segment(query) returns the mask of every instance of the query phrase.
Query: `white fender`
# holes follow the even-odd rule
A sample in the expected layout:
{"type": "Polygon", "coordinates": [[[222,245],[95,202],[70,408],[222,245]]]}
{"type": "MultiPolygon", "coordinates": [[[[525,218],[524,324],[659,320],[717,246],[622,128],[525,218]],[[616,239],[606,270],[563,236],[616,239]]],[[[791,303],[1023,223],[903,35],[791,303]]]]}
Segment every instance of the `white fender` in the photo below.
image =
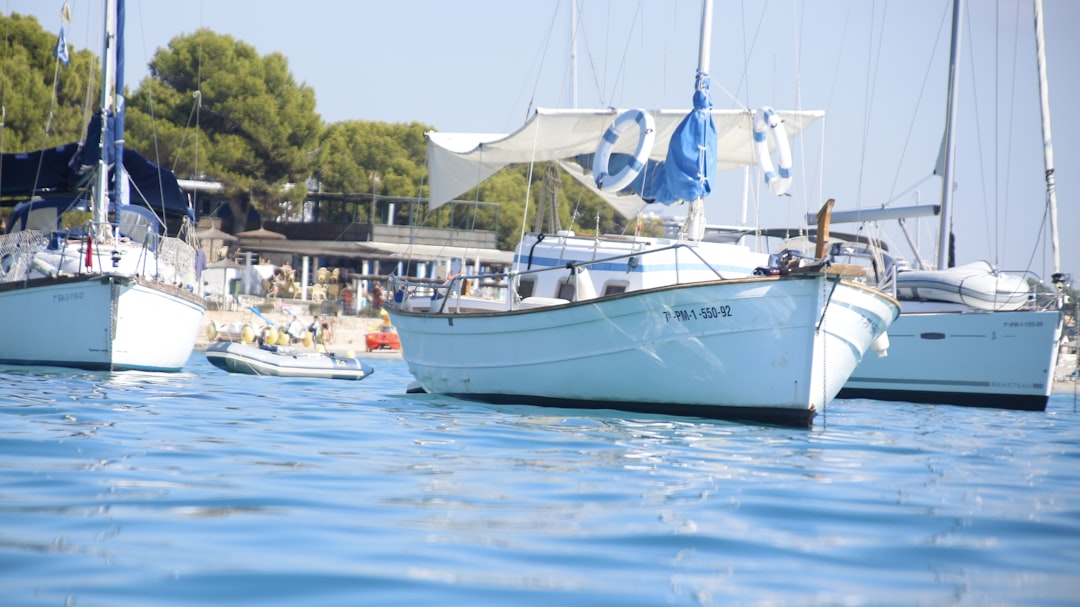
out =
{"type": "Polygon", "coordinates": [[[592,170],[597,187],[604,191],[617,191],[623,189],[633,181],[644,167],[653,146],[655,135],[655,125],[652,115],[641,109],[631,109],[620,114],[604,134],[594,156],[592,170]],[[608,165],[614,145],[621,134],[634,122],[639,126],[639,140],[631,162],[615,175],[608,175],[608,165]]]}
{"type": "Polygon", "coordinates": [[[890,344],[889,338],[887,332],[884,332],[871,342],[871,350],[875,352],[879,358],[887,357],[890,344]]]}
{"type": "Polygon", "coordinates": [[[759,164],[764,173],[765,181],[773,194],[779,196],[784,194],[789,190],[791,179],[791,150],[783,122],[771,107],[767,106],[761,108],[755,113],[753,121],[753,132],[754,146],[759,164]],[[768,147],[767,138],[767,132],[771,130],[778,155],[777,166],[775,170],[768,147]]]}

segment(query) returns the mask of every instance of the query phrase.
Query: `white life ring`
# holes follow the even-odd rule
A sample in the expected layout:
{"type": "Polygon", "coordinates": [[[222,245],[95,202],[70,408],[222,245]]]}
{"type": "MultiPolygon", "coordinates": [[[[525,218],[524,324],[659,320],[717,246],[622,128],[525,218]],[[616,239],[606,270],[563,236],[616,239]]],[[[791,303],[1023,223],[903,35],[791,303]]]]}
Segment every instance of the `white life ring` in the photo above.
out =
{"type": "Polygon", "coordinates": [[[766,106],[761,108],[755,113],[753,121],[753,134],[754,146],[759,164],[764,174],[765,181],[773,194],[779,196],[784,194],[788,191],[791,181],[791,151],[785,128],[781,119],[771,107],[766,106]],[[771,130],[778,154],[778,162],[775,170],[767,142],[767,129],[771,130]]]}
{"type": "Polygon", "coordinates": [[[630,184],[643,169],[654,144],[655,126],[652,115],[641,109],[631,109],[620,114],[604,134],[594,156],[592,170],[597,187],[604,191],[618,191],[630,184]],[[619,137],[632,123],[636,123],[640,130],[638,143],[632,159],[624,168],[614,175],[608,175],[609,160],[615,143],[619,137]]]}

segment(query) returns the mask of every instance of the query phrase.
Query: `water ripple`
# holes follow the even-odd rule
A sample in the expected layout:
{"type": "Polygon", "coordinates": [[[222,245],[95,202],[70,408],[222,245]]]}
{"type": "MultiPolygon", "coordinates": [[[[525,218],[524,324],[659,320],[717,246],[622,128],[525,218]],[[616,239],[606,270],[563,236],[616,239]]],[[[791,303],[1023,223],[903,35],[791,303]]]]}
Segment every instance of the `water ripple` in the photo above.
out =
{"type": "Polygon", "coordinates": [[[197,353],[182,374],[96,373],[43,369],[0,370],[0,581],[7,604],[160,605],[216,604],[413,605],[435,600],[444,605],[659,605],[852,605],[1072,605],[1080,594],[1073,569],[1080,556],[1080,416],[1069,400],[1056,396],[1045,414],[855,400],[834,402],[809,431],[690,419],[482,404],[403,392],[410,376],[401,360],[375,359],[376,374],[360,383],[228,375],[212,367],[197,353]]]}

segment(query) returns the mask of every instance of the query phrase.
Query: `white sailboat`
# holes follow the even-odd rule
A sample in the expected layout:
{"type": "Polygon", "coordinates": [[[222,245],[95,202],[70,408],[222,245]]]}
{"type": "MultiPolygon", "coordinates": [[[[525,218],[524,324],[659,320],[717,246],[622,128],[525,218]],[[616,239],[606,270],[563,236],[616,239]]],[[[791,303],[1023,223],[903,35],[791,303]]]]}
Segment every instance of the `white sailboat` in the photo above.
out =
{"type": "Polygon", "coordinates": [[[106,3],[100,114],[92,121],[84,142],[31,153],[3,156],[4,194],[25,193],[28,199],[14,208],[7,233],[0,237],[0,314],[7,324],[0,345],[0,364],[57,366],[99,370],[179,371],[191,355],[205,309],[204,299],[196,294],[196,249],[186,241],[165,234],[190,231],[193,214],[173,175],[123,147],[123,0],[106,3]],[[92,196],[86,197],[80,181],[88,183],[92,196]],[[130,205],[122,196],[131,187],[130,205]]]}
{"type": "MultiPolygon", "coordinates": [[[[702,6],[702,33],[693,110],[538,110],[517,132],[505,135],[427,133],[432,207],[451,200],[511,163],[555,162],[631,218],[647,199],[691,202],[691,212],[680,238],[603,235],[578,236],[570,231],[525,234],[516,250],[514,270],[504,274],[451,276],[444,284],[392,276],[387,307],[400,336],[404,358],[423,391],[487,402],[638,411],[803,426],[810,425],[817,411],[831,401],[868,350],[885,346],[884,334],[899,312],[898,303],[889,295],[847,280],[815,260],[757,253],[744,246],[704,241],[703,200],[714,172],[770,160],[764,140],[773,131],[774,147],[822,116],[823,112],[723,111],[712,109],[708,93],[710,0],[702,6]],[[478,297],[478,285],[502,284],[501,298],[478,297]],[[619,136],[636,125],[637,142],[619,136]]],[[[779,169],[769,174],[778,189],[786,186],[790,164],[784,154],[779,169]]]]}
{"type": "MultiPolygon", "coordinates": [[[[1057,242],[1056,205],[1053,183],[1053,167],[1040,0],[1035,0],[1036,42],[1038,49],[1047,186],[1054,254],[1054,282],[1058,297],[1051,305],[1040,305],[1024,276],[1000,272],[987,262],[976,262],[948,268],[949,218],[952,203],[960,34],[963,1],[957,0],[954,6],[946,137],[946,149],[936,269],[906,269],[885,278],[893,281],[903,312],[890,330],[891,345],[888,358],[864,360],[840,392],[841,397],[1044,411],[1052,389],[1063,325],[1062,292],[1068,277],[1061,273],[1057,242]]],[[[852,213],[856,221],[875,220],[875,211],[852,213]]],[[[843,221],[843,214],[837,213],[832,222],[843,221]]]]}

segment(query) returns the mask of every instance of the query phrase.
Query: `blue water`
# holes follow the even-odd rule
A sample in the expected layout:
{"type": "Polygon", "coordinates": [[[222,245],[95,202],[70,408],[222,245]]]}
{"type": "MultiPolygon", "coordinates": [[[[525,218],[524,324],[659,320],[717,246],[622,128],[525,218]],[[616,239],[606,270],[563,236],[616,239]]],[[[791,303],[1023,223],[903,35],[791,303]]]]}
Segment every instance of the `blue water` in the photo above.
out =
{"type": "Polygon", "coordinates": [[[404,395],[408,371],[402,360],[370,359],[377,373],[362,382],[298,380],[227,375],[196,352],[182,374],[96,373],[50,369],[0,369],[0,605],[107,606],[236,605],[649,605],[1080,605],[1080,415],[1072,395],[1055,395],[1045,413],[854,401],[834,401],[809,430],[628,414],[488,406],[431,396],[404,395]]]}

